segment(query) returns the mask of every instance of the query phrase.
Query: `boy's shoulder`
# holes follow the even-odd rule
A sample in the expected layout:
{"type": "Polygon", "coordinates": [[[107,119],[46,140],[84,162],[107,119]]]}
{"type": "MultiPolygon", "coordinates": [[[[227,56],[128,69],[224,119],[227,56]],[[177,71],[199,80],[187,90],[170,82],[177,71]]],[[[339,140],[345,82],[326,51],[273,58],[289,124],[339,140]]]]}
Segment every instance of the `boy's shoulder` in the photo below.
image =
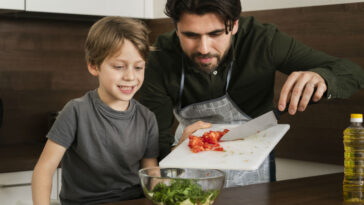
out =
{"type": "Polygon", "coordinates": [[[153,114],[153,112],[148,109],[150,108],[148,108],[142,104],[138,101],[134,99],[132,99],[133,103],[135,103],[136,109],[137,109],[142,112],[144,113],[153,114]]]}
{"type": "Polygon", "coordinates": [[[136,109],[137,110],[148,117],[154,117],[154,113],[145,106],[136,100],[134,99],[131,100],[135,103],[136,109]]]}
{"type": "Polygon", "coordinates": [[[65,107],[80,110],[78,109],[82,109],[82,107],[87,107],[91,104],[93,91],[88,91],[88,92],[83,95],[83,96],[76,98],[72,99],[66,103],[65,107]]]}

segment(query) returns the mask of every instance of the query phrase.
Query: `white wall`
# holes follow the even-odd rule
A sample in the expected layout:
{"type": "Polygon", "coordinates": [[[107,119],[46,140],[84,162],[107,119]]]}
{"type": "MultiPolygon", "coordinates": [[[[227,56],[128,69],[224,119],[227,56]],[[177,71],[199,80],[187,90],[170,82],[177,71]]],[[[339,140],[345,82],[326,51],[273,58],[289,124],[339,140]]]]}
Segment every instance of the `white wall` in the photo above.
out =
{"type": "Polygon", "coordinates": [[[245,11],[268,10],[269,9],[292,8],[297,7],[317,6],[321,5],[340,4],[347,3],[364,2],[364,0],[241,0],[242,4],[242,10],[245,11]]]}

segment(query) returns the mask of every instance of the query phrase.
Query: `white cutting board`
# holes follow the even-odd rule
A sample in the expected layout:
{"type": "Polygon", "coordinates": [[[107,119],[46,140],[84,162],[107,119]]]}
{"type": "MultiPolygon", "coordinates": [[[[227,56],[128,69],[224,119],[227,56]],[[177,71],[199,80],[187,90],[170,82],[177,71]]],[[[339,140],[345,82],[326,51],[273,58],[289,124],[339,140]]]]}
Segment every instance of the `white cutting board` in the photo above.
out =
{"type": "MultiPolygon", "coordinates": [[[[213,151],[205,151],[197,153],[193,153],[188,146],[189,139],[186,140],[176,148],[159,163],[159,167],[188,168],[222,169],[237,170],[256,170],[262,164],[264,160],[278,143],[290,127],[289,124],[278,124],[256,134],[250,136],[243,140],[220,142],[220,145],[224,148],[225,152],[213,151]]],[[[228,129],[235,125],[224,125],[224,128],[219,128],[213,127],[209,129],[199,130],[199,132],[193,133],[197,136],[201,136],[205,130],[222,130],[226,127],[228,129]]]]}

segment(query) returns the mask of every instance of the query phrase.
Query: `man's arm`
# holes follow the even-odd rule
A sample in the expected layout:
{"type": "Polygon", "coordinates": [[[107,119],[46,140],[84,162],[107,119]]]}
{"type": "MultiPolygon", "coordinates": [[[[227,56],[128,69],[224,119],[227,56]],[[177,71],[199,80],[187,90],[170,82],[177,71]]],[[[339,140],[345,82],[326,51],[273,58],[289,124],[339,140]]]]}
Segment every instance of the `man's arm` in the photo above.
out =
{"type": "Polygon", "coordinates": [[[289,102],[289,113],[293,115],[297,111],[304,111],[311,99],[315,102],[319,101],[326,93],[326,98],[347,98],[359,89],[364,87],[364,71],[359,65],[347,60],[334,57],[313,49],[297,41],[283,33],[277,31],[272,39],[270,48],[272,62],[280,71],[289,75],[288,79],[283,86],[278,104],[279,109],[283,111],[289,102]]]}

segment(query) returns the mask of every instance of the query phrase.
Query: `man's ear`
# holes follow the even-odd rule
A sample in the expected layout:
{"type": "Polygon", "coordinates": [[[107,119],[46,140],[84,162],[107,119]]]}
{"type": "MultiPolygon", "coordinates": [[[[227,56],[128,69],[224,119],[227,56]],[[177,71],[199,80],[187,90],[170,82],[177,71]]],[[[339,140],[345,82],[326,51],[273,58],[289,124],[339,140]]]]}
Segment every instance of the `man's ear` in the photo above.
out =
{"type": "Polygon", "coordinates": [[[179,34],[178,30],[177,23],[175,23],[175,29],[177,37],[179,38],[179,34]]]}
{"type": "Polygon", "coordinates": [[[99,70],[98,66],[90,64],[90,63],[87,64],[88,70],[91,74],[91,75],[96,76],[98,76],[99,72],[99,70]]]}
{"type": "Polygon", "coordinates": [[[237,33],[239,26],[239,20],[235,20],[237,21],[234,21],[232,32],[233,36],[234,35],[237,33]]]}

